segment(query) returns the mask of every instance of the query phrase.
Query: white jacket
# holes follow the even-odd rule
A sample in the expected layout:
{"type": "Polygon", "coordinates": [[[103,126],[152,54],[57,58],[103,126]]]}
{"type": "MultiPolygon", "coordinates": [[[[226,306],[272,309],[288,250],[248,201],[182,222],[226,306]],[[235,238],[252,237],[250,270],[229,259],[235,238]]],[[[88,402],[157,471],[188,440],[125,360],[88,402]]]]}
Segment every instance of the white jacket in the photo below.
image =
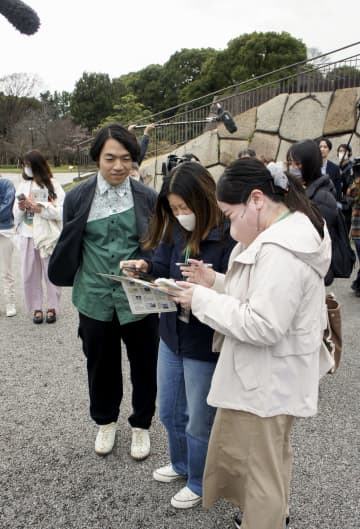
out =
{"type": "MultiPolygon", "coordinates": [[[[35,248],[39,249],[41,257],[45,257],[50,256],[55,246],[62,227],[62,214],[65,195],[63,188],[54,178],[52,181],[57,198],[51,202],[39,202],[43,206],[40,213],[35,213],[33,219],[33,225],[29,226],[24,223],[24,212],[19,209],[17,200],[15,200],[14,207],[14,211],[15,225],[17,229],[17,233],[25,237],[33,237],[35,248]]],[[[18,195],[24,193],[26,197],[29,197],[32,191],[40,188],[35,181],[24,181],[18,187],[16,193],[18,195]]]]}
{"type": "Polygon", "coordinates": [[[212,381],[208,402],[211,406],[247,411],[263,417],[285,414],[304,417],[316,414],[317,408],[319,373],[319,352],[326,320],[324,277],[329,267],[331,256],[331,241],[326,229],[323,241],[307,217],[297,212],[271,226],[263,232],[246,248],[239,243],[232,251],[226,276],[217,275],[214,287],[210,289],[197,285],[194,290],[192,310],[197,318],[223,335],[221,351],[212,381]]]}

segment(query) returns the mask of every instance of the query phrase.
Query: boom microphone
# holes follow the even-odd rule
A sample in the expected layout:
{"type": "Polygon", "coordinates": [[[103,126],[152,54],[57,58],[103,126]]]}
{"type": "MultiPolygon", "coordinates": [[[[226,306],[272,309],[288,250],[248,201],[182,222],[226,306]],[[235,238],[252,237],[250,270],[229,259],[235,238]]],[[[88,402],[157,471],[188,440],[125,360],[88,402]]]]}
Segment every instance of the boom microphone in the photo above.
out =
{"type": "MultiPolygon", "coordinates": [[[[216,112],[217,116],[208,117],[204,119],[198,120],[185,121],[173,122],[166,122],[154,123],[154,127],[159,127],[172,126],[194,124],[218,122],[223,123],[228,132],[233,133],[237,131],[237,127],[235,122],[231,115],[228,111],[224,111],[220,103],[216,103],[216,112]]],[[[133,128],[138,129],[145,129],[147,125],[137,125],[133,128]]]]}
{"type": "Polygon", "coordinates": [[[20,0],[0,0],[0,14],[4,15],[11,24],[23,34],[30,35],[36,33],[40,26],[40,20],[36,12],[30,7],[20,0]]]}

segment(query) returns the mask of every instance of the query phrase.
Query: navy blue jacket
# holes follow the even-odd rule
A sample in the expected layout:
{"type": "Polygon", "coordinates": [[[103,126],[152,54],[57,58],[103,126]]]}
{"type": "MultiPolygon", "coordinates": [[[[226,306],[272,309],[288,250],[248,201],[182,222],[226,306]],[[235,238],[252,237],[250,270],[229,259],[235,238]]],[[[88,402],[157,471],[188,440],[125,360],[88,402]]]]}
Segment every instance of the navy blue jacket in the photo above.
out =
{"type": "MultiPolygon", "coordinates": [[[[200,360],[216,362],[219,354],[212,352],[213,329],[200,322],[191,312],[189,323],[185,323],[178,319],[176,312],[161,313],[160,320],[160,336],[169,348],[176,353],[182,356],[200,360]]],[[[153,259],[149,263],[149,273],[154,277],[172,278],[176,280],[184,280],[176,262],[184,262],[184,242],[181,227],[176,227],[173,234],[174,242],[170,244],[163,241],[156,249],[153,259]]],[[[199,255],[191,255],[191,258],[202,260],[207,263],[211,263],[215,271],[226,273],[229,257],[232,249],[236,243],[229,235],[229,225],[222,232],[217,229],[213,229],[205,240],[201,242],[199,255]]]]}
{"type": "Polygon", "coordinates": [[[327,160],[326,167],[326,173],[330,178],[332,181],[335,187],[336,193],[336,200],[341,203],[342,195],[342,183],[340,171],[339,166],[333,162],[329,160],[327,160]]]}
{"type": "Polygon", "coordinates": [[[15,188],[13,184],[10,180],[0,177],[0,229],[6,230],[12,228],[14,225],[13,206],[15,198],[15,188]]]}

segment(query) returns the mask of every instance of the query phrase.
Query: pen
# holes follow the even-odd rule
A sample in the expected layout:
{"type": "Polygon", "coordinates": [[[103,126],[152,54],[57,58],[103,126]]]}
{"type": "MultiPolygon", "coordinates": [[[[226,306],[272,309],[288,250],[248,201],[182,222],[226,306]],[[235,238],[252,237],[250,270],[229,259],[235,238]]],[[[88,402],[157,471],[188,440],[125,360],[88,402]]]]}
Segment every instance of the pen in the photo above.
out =
{"type": "MultiPolygon", "coordinates": [[[[178,266],[195,266],[190,264],[189,263],[183,262],[176,262],[175,265],[178,266]]],[[[213,264],[211,263],[202,263],[208,268],[212,268],[213,266],[213,264]]]]}
{"type": "Polygon", "coordinates": [[[185,258],[184,256],[186,266],[188,264],[188,260],[190,256],[190,248],[188,247],[186,247],[185,254],[185,258]]]}

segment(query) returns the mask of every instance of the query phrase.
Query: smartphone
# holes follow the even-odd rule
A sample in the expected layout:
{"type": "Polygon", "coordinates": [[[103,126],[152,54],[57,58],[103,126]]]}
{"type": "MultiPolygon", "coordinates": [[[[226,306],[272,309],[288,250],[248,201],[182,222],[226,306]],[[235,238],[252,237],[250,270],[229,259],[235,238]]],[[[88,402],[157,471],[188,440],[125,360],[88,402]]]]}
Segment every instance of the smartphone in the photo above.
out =
{"type": "Polygon", "coordinates": [[[26,197],[24,193],[20,193],[22,194],[17,195],[17,197],[16,197],[18,201],[21,201],[26,199],[26,197]]]}
{"type": "Polygon", "coordinates": [[[126,265],[125,265],[120,269],[124,270],[128,270],[137,274],[140,278],[145,279],[150,279],[152,276],[140,270],[134,266],[126,265]]]}

